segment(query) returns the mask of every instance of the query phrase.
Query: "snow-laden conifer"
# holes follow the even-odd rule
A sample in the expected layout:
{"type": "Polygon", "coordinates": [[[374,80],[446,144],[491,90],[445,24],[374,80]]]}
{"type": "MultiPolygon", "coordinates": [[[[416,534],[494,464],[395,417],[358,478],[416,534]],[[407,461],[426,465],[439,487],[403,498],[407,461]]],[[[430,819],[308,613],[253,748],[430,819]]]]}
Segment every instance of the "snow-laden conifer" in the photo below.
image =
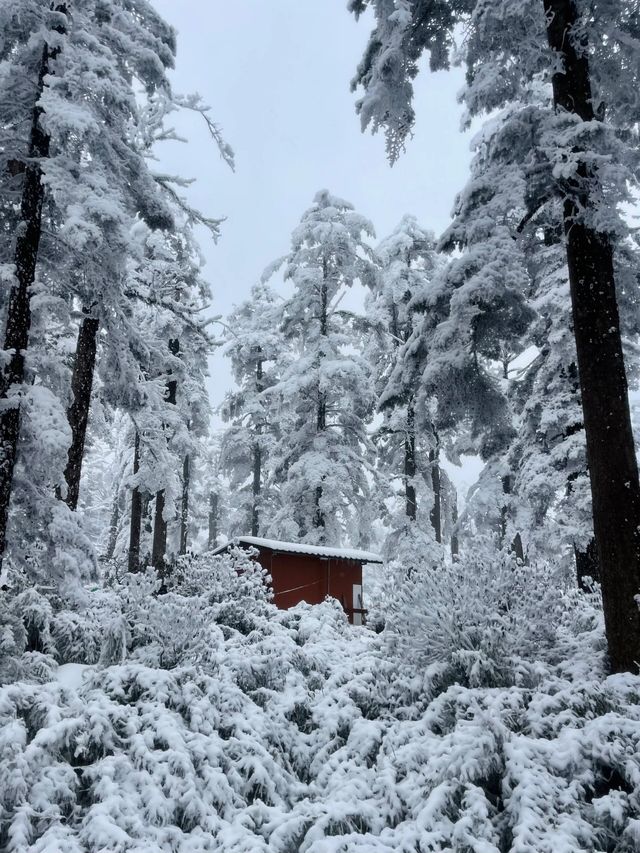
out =
{"type": "Polygon", "coordinates": [[[247,533],[257,536],[274,511],[274,483],[268,479],[271,449],[281,427],[271,410],[273,398],[269,393],[288,363],[285,340],[281,332],[281,318],[282,300],[265,282],[252,287],[249,299],[236,308],[225,321],[225,354],[230,358],[237,389],[226,396],[221,408],[222,417],[229,424],[222,437],[220,463],[221,468],[229,477],[230,494],[233,503],[227,535],[247,533]]]}
{"type": "Polygon", "coordinates": [[[359,105],[364,125],[386,128],[391,159],[397,156],[413,125],[412,85],[422,53],[429,52],[432,68],[447,68],[451,57],[467,66],[467,82],[462,94],[468,118],[505,110],[514,136],[528,137],[529,147],[524,161],[521,146],[513,146],[511,165],[523,164],[525,212],[522,221],[534,219],[540,205],[554,198],[561,205],[592,498],[595,538],[602,575],[604,604],[612,666],[616,670],[633,668],[640,655],[640,616],[635,600],[640,583],[640,489],[629,408],[616,287],[615,253],[628,232],[622,209],[637,187],[638,148],[634,139],[639,107],[637,97],[639,46],[635,4],[604,2],[595,6],[582,0],[511,0],[494,4],[469,0],[425,4],[408,0],[353,0],[349,7],[358,15],[373,5],[377,20],[354,83],[365,90],[359,105]],[[453,50],[457,28],[464,28],[465,37],[459,52],[453,50]]]}
{"type": "MultiPolygon", "coordinates": [[[[340,305],[348,289],[357,281],[366,286],[372,284],[376,271],[367,237],[373,236],[373,226],[347,202],[321,190],[293,233],[291,251],[283,260],[285,275],[292,283],[295,291],[282,308],[282,333],[291,358],[271,393],[287,422],[273,451],[275,478],[282,480],[280,507],[267,529],[282,538],[318,543],[339,543],[353,527],[369,496],[370,441],[366,427],[375,400],[370,367],[359,352],[358,319],[340,305]]],[[[357,539],[366,537],[365,531],[352,534],[357,539]]]]}

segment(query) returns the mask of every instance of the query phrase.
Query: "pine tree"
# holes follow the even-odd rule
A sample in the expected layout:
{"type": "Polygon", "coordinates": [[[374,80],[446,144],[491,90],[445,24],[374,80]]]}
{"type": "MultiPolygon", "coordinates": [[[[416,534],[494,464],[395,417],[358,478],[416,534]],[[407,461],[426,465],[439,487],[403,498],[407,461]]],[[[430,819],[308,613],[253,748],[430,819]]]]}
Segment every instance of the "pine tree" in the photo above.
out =
{"type": "Polygon", "coordinates": [[[226,320],[226,344],[225,353],[230,360],[238,390],[227,394],[221,409],[222,418],[229,424],[222,438],[220,457],[221,470],[229,476],[233,505],[229,534],[239,534],[248,532],[257,537],[273,511],[273,495],[266,492],[269,459],[276,428],[271,416],[269,391],[275,384],[286,363],[285,343],[279,327],[281,302],[268,284],[262,283],[252,288],[250,298],[236,309],[226,320]]]}
{"type": "Polygon", "coordinates": [[[50,155],[51,141],[50,132],[43,127],[44,110],[42,104],[46,80],[52,73],[68,28],[66,3],[56,4],[48,21],[39,16],[33,21],[34,6],[28,2],[25,9],[15,10],[4,23],[3,58],[9,58],[14,50],[13,67],[5,76],[4,97],[15,96],[18,88],[23,115],[16,115],[13,121],[3,123],[13,133],[17,123],[30,117],[30,126],[22,161],[13,156],[6,165],[13,164],[13,171],[23,175],[19,219],[14,225],[16,232],[14,255],[15,276],[11,283],[6,309],[5,331],[3,348],[9,357],[3,364],[0,379],[0,399],[3,403],[0,421],[0,566],[5,550],[8,518],[20,429],[20,390],[25,378],[25,355],[28,345],[31,322],[30,289],[34,283],[42,230],[42,213],[45,194],[43,167],[50,155]],[[20,29],[20,11],[24,14],[27,21],[46,28],[42,41],[36,49],[36,87],[24,97],[24,86],[19,77],[24,74],[30,76],[34,62],[33,47],[27,40],[27,33],[20,29]]]}
{"type": "Polygon", "coordinates": [[[464,25],[467,36],[462,54],[468,73],[464,99],[470,116],[509,107],[527,118],[532,148],[526,184],[544,188],[561,203],[592,499],[595,536],[601,572],[603,600],[612,670],[632,670],[640,658],[640,613],[634,600],[640,586],[640,487],[630,418],[616,289],[614,252],[626,228],[619,214],[620,203],[628,198],[630,175],[637,174],[637,149],[631,142],[639,111],[631,92],[637,86],[638,34],[637,16],[624,4],[603,2],[595,10],[581,0],[513,0],[491,7],[479,2],[389,3],[384,0],[352,0],[350,7],[358,15],[370,4],[377,9],[376,27],[355,81],[366,89],[359,106],[364,125],[386,126],[390,157],[396,158],[413,123],[412,84],[422,52],[430,51],[432,69],[447,68],[455,25],[464,25]],[[553,103],[549,99],[542,82],[552,87],[553,103]]]}
{"type": "MultiPolygon", "coordinates": [[[[368,471],[372,452],[366,426],[375,400],[369,366],[360,354],[356,317],[339,307],[346,290],[357,280],[367,285],[373,283],[375,272],[372,251],[364,237],[373,235],[373,227],[346,202],[321,190],[293,233],[291,250],[285,259],[285,277],[293,283],[294,292],[283,308],[282,333],[291,353],[291,361],[270,393],[282,408],[280,436],[273,450],[275,476],[284,480],[281,490],[281,506],[267,530],[287,539],[336,544],[357,527],[356,516],[369,497],[368,471]]],[[[356,538],[366,535],[363,530],[351,533],[356,538]]]]}
{"type": "Polygon", "coordinates": [[[392,234],[380,243],[375,251],[381,267],[376,285],[367,301],[367,318],[371,326],[371,337],[367,353],[373,364],[378,380],[378,397],[382,402],[383,422],[376,432],[379,466],[379,483],[385,494],[389,491],[393,496],[393,484],[399,480],[403,483],[404,503],[401,513],[394,507],[391,520],[392,530],[387,550],[397,554],[401,548],[400,540],[409,538],[407,552],[423,561],[425,550],[436,557],[433,541],[440,543],[442,539],[442,513],[441,476],[437,435],[428,412],[416,411],[416,395],[413,383],[404,384],[402,371],[397,369],[403,355],[403,348],[409,341],[421,316],[414,308],[416,301],[425,299],[434,273],[442,263],[435,250],[435,236],[420,227],[414,217],[405,216],[392,234]]]}

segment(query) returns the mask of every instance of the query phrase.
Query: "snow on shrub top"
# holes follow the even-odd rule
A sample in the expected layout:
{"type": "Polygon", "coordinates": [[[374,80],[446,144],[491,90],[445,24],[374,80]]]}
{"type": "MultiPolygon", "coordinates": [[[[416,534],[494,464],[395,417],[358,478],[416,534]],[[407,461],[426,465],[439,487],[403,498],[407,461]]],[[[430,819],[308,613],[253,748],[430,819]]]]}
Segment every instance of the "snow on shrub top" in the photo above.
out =
{"type": "MultiPolygon", "coordinates": [[[[609,850],[631,853],[640,841],[640,678],[631,675],[603,677],[602,627],[594,599],[570,595],[547,569],[514,571],[510,563],[476,565],[486,583],[457,567],[395,584],[403,590],[382,634],[349,626],[337,601],[278,612],[259,592],[258,579],[231,571],[229,562],[212,570],[209,556],[194,568],[209,580],[200,590],[191,587],[187,571],[167,596],[147,595],[151,578],[136,577],[123,597],[122,611],[108,616],[120,623],[119,663],[63,665],[56,675],[55,648],[23,654],[38,661],[37,676],[22,659],[23,678],[0,689],[0,849],[10,851],[203,851],[291,853],[454,851],[458,853],[548,853],[609,850]],[[441,608],[449,595],[453,607],[449,614],[441,608]],[[543,588],[551,592],[534,606],[543,588]]],[[[93,617],[111,593],[96,590],[93,617]]],[[[47,635],[55,639],[59,615],[52,611],[47,635]]]]}

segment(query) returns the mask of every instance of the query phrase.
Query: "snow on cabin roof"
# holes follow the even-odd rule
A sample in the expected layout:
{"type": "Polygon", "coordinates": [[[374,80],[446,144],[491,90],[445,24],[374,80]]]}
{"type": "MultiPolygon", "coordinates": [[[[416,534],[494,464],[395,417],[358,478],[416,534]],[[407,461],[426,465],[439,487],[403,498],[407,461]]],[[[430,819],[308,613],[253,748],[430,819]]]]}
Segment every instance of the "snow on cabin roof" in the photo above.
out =
{"type": "Polygon", "coordinates": [[[301,554],[305,555],[358,561],[364,563],[383,563],[382,557],[375,553],[362,550],[343,548],[335,548],[323,546],[315,546],[299,543],[286,542],[250,536],[240,536],[216,548],[212,554],[218,554],[235,543],[242,545],[250,545],[259,549],[263,548],[280,552],[301,554]]]}

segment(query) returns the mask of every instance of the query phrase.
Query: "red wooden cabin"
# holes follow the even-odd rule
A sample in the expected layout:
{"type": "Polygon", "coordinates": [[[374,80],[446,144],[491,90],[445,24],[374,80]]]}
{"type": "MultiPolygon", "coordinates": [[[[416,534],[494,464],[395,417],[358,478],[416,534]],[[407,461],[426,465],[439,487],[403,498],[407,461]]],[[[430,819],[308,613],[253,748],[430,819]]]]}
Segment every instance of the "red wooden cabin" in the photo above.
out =
{"type": "Polygon", "coordinates": [[[257,558],[261,565],[271,576],[275,605],[281,609],[287,609],[302,601],[312,604],[321,603],[328,595],[338,599],[352,624],[362,625],[366,611],[363,606],[362,587],[362,565],[368,563],[383,563],[382,558],[375,553],[359,550],[325,547],[278,541],[249,536],[241,536],[217,548],[214,553],[220,553],[234,544],[249,548],[253,546],[258,552],[257,558]]]}

